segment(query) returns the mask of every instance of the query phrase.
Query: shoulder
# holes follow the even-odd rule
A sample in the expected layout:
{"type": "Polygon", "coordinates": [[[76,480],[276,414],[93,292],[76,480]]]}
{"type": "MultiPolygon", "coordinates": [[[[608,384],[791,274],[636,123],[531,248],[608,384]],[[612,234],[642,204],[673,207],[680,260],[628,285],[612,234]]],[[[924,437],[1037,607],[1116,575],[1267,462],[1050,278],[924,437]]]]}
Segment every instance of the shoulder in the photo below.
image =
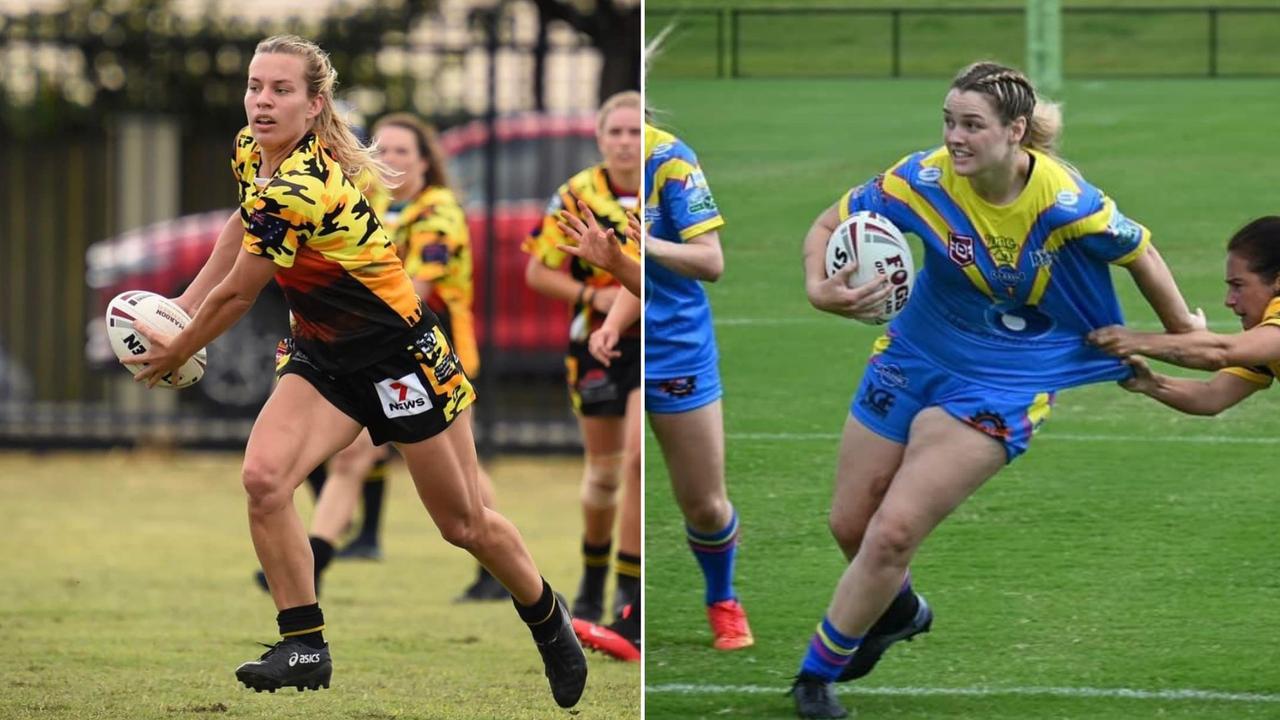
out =
{"type": "Polygon", "coordinates": [[[598,184],[603,172],[603,165],[597,164],[583,169],[571,176],[560,189],[561,194],[567,191],[576,194],[580,194],[593,188],[598,184]]]}
{"type": "Polygon", "coordinates": [[[1058,158],[1031,149],[1036,162],[1035,172],[1040,173],[1039,194],[1038,201],[1045,211],[1051,212],[1068,221],[1087,217],[1103,209],[1108,202],[1104,193],[1085,179],[1077,170],[1058,158]]]}
{"type": "Polygon", "coordinates": [[[650,162],[656,163],[660,166],[676,161],[694,165],[698,163],[696,154],[690,146],[680,139],[670,133],[646,125],[646,155],[650,162]]]}

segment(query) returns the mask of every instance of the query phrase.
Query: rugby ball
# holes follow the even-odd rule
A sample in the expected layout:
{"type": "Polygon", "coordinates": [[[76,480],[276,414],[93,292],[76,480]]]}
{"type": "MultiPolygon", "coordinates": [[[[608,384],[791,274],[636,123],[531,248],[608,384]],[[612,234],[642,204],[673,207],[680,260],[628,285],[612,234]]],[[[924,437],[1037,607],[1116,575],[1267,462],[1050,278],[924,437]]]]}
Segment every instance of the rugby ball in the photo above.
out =
{"type": "Polygon", "coordinates": [[[891,291],[876,315],[864,321],[873,324],[882,324],[894,318],[902,311],[913,289],[915,270],[911,249],[901,231],[883,215],[863,210],[852,215],[835,229],[828,242],[826,250],[826,273],[829,277],[855,259],[858,265],[848,280],[849,287],[856,287],[871,281],[878,275],[885,275],[890,281],[891,291]]]}
{"type": "MultiPolygon", "coordinates": [[[[108,305],[106,314],[107,336],[112,349],[125,367],[132,375],[142,369],[145,364],[131,363],[130,359],[146,352],[150,347],[149,341],[140,333],[135,330],[135,322],[142,321],[159,332],[175,336],[184,329],[192,319],[177,305],[163,296],[147,291],[126,291],[112,299],[108,305]]],[[[167,374],[157,383],[157,387],[181,388],[189,386],[200,380],[205,370],[207,354],[205,349],[201,349],[176,371],[167,374]]]]}

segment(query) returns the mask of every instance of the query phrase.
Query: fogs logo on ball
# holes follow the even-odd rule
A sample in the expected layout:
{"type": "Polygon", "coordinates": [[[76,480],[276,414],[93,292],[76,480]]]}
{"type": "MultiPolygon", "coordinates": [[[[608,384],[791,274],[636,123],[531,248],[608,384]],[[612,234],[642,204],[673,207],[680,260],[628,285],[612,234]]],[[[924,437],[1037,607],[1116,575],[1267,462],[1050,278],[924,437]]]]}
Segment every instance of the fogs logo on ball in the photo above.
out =
{"type": "Polygon", "coordinates": [[[397,379],[386,379],[376,384],[381,406],[386,417],[390,418],[420,414],[429,410],[433,407],[430,397],[418,377],[413,373],[397,379]]]}

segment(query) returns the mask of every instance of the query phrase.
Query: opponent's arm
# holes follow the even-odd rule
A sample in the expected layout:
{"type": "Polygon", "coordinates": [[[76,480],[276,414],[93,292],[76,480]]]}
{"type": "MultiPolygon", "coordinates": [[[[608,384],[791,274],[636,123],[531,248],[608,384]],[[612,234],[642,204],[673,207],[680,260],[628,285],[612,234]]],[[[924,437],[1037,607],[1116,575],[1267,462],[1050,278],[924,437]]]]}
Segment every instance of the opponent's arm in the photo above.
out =
{"type": "Polygon", "coordinates": [[[1126,362],[1136,371],[1134,377],[1121,383],[1122,387],[1133,392],[1147,395],[1172,408],[1188,414],[1211,416],[1237,404],[1256,391],[1261,390],[1262,386],[1227,372],[1218,372],[1208,381],[1178,378],[1152,372],[1143,358],[1133,357],[1126,362]]]}
{"type": "Polygon", "coordinates": [[[724,262],[718,231],[712,230],[700,234],[681,243],[674,242],[649,235],[644,242],[644,250],[647,257],[652,259],[673,272],[685,277],[714,283],[723,274],[724,262]]]}
{"type": "Polygon", "coordinates": [[[1126,266],[1136,284],[1169,333],[1184,333],[1203,329],[1205,325],[1202,313],[1192,314],[1188,308],[1167,265],[1154,245],[1148,245],[1145,251],[1126,266]]]}
{"type": "Polygon", "coordinates": [[[806,291],[809,301],[816,309],[849,318],[866,319],[875,317],[881,304],[890,292],[889,280],[882,274],[877,274],[875,279],[855,288],[848,287],[848,281],[859,265],[853,259],[831,277],[827,277],[825,260],[827,243],[840,221],[838,203],[832,205],[816,218],[805,237],[803,245],[803,262],[806,291]]]}
{"type": "Polygon", "coordinates": [[[201,270],[179,297],[173,301],[190,315],[195,315],[213,287],[223,280],[236,261],[238,251],[245,231],[237,210],[231,216],[220,232],[210,255],[201,270]]]}
{"type": "Polygon", "coordinates": [[[273,278],[278,266],[268,258],[241,251],[227,275],[210,291],[186,329],[174,336],[165,335],[141,323],[136,326],[137,330],[151,342],[151,349],[131,361],[148,365],[134,376],[136,381],[145,382],[151,388],[164,376],[180,367],[201,348],[206,346],[237,322],[251,307],[262,289],[273,278]]]}
{"type": "Polygon", "coordinates": [[[1219,370],[1229,367],[1247,367],[1265,365],[1280,359],[1280,328],[1273,325],[1260,325],[1242,333],[1227,335],[1201,330],[1176,335],[1134,332],[1122,326],[1110,326],[1093,331],[1088,337],[1090,343],[1110,354],[1121,357],[1140,355],[1157,359],[1184,367],[1206,370],[1219,370]]]}

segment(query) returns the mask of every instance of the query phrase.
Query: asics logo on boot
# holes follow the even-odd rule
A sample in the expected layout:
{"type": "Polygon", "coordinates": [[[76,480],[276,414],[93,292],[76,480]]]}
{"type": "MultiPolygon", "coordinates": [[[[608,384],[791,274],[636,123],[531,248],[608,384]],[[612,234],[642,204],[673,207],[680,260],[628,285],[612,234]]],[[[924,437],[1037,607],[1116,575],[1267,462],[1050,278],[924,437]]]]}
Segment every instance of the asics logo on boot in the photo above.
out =
{"type": "Polygon", "coordinates": [[[289,666],[292,667],[300,663],[303,664],[316,663],[320,662],[320,653],[310,654],[300,654],[295,652],[291,654],[289,661],[289,666]]]}

